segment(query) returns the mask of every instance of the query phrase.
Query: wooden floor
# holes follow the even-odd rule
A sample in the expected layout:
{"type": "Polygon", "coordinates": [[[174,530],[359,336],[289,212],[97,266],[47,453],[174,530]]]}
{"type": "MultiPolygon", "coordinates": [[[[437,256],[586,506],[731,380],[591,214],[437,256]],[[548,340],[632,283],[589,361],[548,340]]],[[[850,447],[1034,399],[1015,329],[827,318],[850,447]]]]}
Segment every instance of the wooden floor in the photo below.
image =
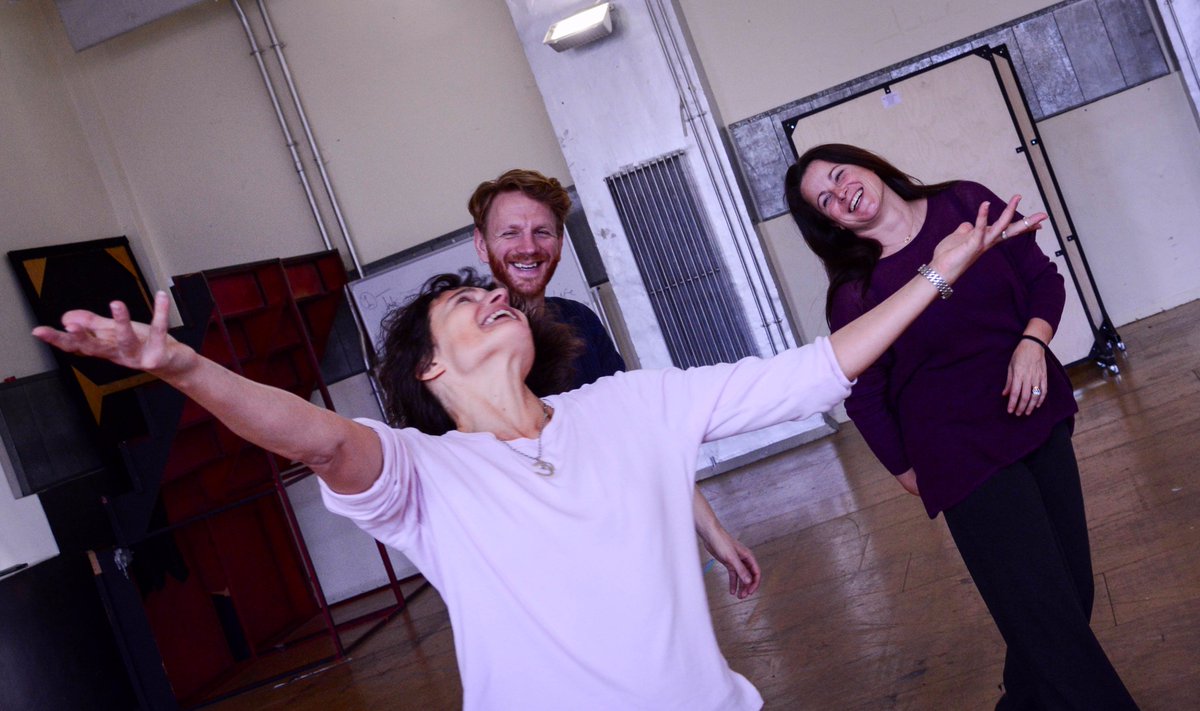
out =
{"type": "MultiPolygon", "coordinates": [[[[940,519],[929,521],[918,500],[904,493],[877,463],[851,424],[834,436],[702,483],[703,488],[724,523],[755,550],[765,574],[761,590],[746,601],[731,600],[725,591],[725,574],[719,565],[705,574],[718,636],[729,663],[759,687],[770,709],[991,709],[998,697],[1003,645],[940,519]]],[[[1090,365],[1071,372],[1081,409],[1074,440],[1081,467],[1091,532],[1097,595],[1093,628],[1143,710],[1200,708],[1200,478],[1200,305],[1200,300],[1119,329],[1128,347],[1120,377],[1106,376],[1090,365]]],[[[462,700],[448,619],[437,593],[429,590],[416,599],[409,610],[359,647],[350,661],[275,688],[260,689],[222,703],[217,709],[455,709],[462,700]]]]}

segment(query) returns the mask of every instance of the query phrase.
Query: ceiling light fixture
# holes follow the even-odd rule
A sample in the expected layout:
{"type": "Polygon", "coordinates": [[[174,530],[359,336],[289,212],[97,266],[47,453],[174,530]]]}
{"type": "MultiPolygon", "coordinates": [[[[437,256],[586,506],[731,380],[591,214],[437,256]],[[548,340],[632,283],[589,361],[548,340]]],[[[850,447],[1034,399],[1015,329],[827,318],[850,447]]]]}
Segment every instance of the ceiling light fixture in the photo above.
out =
{"type": "Polygon", "coordinates": [[[603,2],[558,21],[550,26],[544,38],[543,43],[560,52],[600,39],[612,33],[613,29],[613,2],[603,2]]]}

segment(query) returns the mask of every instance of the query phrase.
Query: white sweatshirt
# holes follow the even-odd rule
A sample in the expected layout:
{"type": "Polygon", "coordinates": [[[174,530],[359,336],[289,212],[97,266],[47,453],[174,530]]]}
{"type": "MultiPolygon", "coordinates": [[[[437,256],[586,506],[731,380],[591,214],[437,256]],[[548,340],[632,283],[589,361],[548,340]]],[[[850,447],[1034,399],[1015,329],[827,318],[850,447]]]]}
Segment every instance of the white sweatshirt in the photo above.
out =
{"type": "MultiPolygon", "coordinates": [[[[530,460],[515,453],[489,433],[452,432],[436,437],[363,419],[381,436],[384,461],[382,474],[368,491],[341,496],[321,485],[327,508],[350,518],[382,542],[403,551],[441,593],[450,613],[467,709],[650,710],[759,709],[763,702],[755,687],[728,666],[716,643],[699,564],[693,514],[694,475],[700,443],[825,411],[846,397],[851,389],[824,338],[767,360],[755,358],[704,368],[619,373],[577,390],[545,399],[555,410],[542,435],[543,457],[557,469],[550,479],[535,474],[530,460]]],[[[537,441],[522,438],[508,444],[533,456],[537,441]]]]}

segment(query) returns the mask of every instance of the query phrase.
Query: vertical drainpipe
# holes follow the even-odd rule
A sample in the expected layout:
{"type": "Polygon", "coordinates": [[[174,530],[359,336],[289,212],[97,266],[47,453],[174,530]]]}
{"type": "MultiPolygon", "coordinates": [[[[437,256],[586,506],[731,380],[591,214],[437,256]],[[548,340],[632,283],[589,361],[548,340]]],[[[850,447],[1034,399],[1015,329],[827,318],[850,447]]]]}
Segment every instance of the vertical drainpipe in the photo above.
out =
{"type": "Polygon", "coordinates": [[[255,59],[268,92],[287,146],[291,153],[293,161],[326,249],[333,249],[329,237],[298,152],[296,148],[296,143],[288,126],[279,102],[278,97],[262,58],[262,53],[251,29],[247,18],[240,5],[239,0],[231,0],[231,4],[239,16],[251,48],[251,54],[255,59]]]}
{"type": "Polygon", "coordinates": [[[275,53],[293,101],[294,106],[303,128],[318,171],[321,178],[328,198],[355,269],[361,277],[363,275],[361,265],[334,191],[324,164],[324,160],[313,134],[283,51],[283,45],[278,39],[265,4],[264,0],[257,0],[257,4],[268,33],[272,48],[275,53]]]}

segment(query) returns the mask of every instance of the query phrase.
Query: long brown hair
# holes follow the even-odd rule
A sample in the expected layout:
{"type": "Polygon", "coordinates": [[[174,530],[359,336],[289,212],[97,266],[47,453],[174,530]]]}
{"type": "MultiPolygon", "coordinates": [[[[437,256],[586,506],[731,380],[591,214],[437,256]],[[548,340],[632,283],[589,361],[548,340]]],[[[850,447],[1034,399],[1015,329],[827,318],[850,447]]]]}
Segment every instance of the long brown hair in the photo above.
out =
{"type": "Polygon", "coordinates": [[[859,237],[852,232],[835,224],[815,207],[807,203],[800,194],[800,184],[806,170],[812,162],[820,160],[836,164],[856,165],[872,171],[906,202],[931,196],[950,186],[950,182],[926,185],[900,170],[883,158],[867,150],[847,144],[823,144],[808,149],[787,171],[784,181],[785,195],[790,212],[806,243],[822,262],[829,278],[825,312],[827,322],[831,321],[833,295],[845,284],[861,281],[861,293],[865,296],[874,269],[880,258],[882,246],[874,240],[859,237]]]}
{"type": "MultiPolygon", "coordinates": [[[[383,321],[384,342],[375,371],[384,396],[385,415],[391,425],[397,427],[413,427],[427,434],[440,435],[456,428],[456,424],[420,376],[432,362],[435,346],[429,320],[430,307],[441,294],[462,287],[494,288],[494,283],[477,275],[472,268],[456,273],[439,274],[426,281],[419,293],[404,305],[391,311],[383,321]]],[[[528,316],[535,349],[534,363],[524,382],[539,397],[562,392],[571,386],[575,375],[575,363],[584,346],[569,325],[534,313],[528,316]]]]}

